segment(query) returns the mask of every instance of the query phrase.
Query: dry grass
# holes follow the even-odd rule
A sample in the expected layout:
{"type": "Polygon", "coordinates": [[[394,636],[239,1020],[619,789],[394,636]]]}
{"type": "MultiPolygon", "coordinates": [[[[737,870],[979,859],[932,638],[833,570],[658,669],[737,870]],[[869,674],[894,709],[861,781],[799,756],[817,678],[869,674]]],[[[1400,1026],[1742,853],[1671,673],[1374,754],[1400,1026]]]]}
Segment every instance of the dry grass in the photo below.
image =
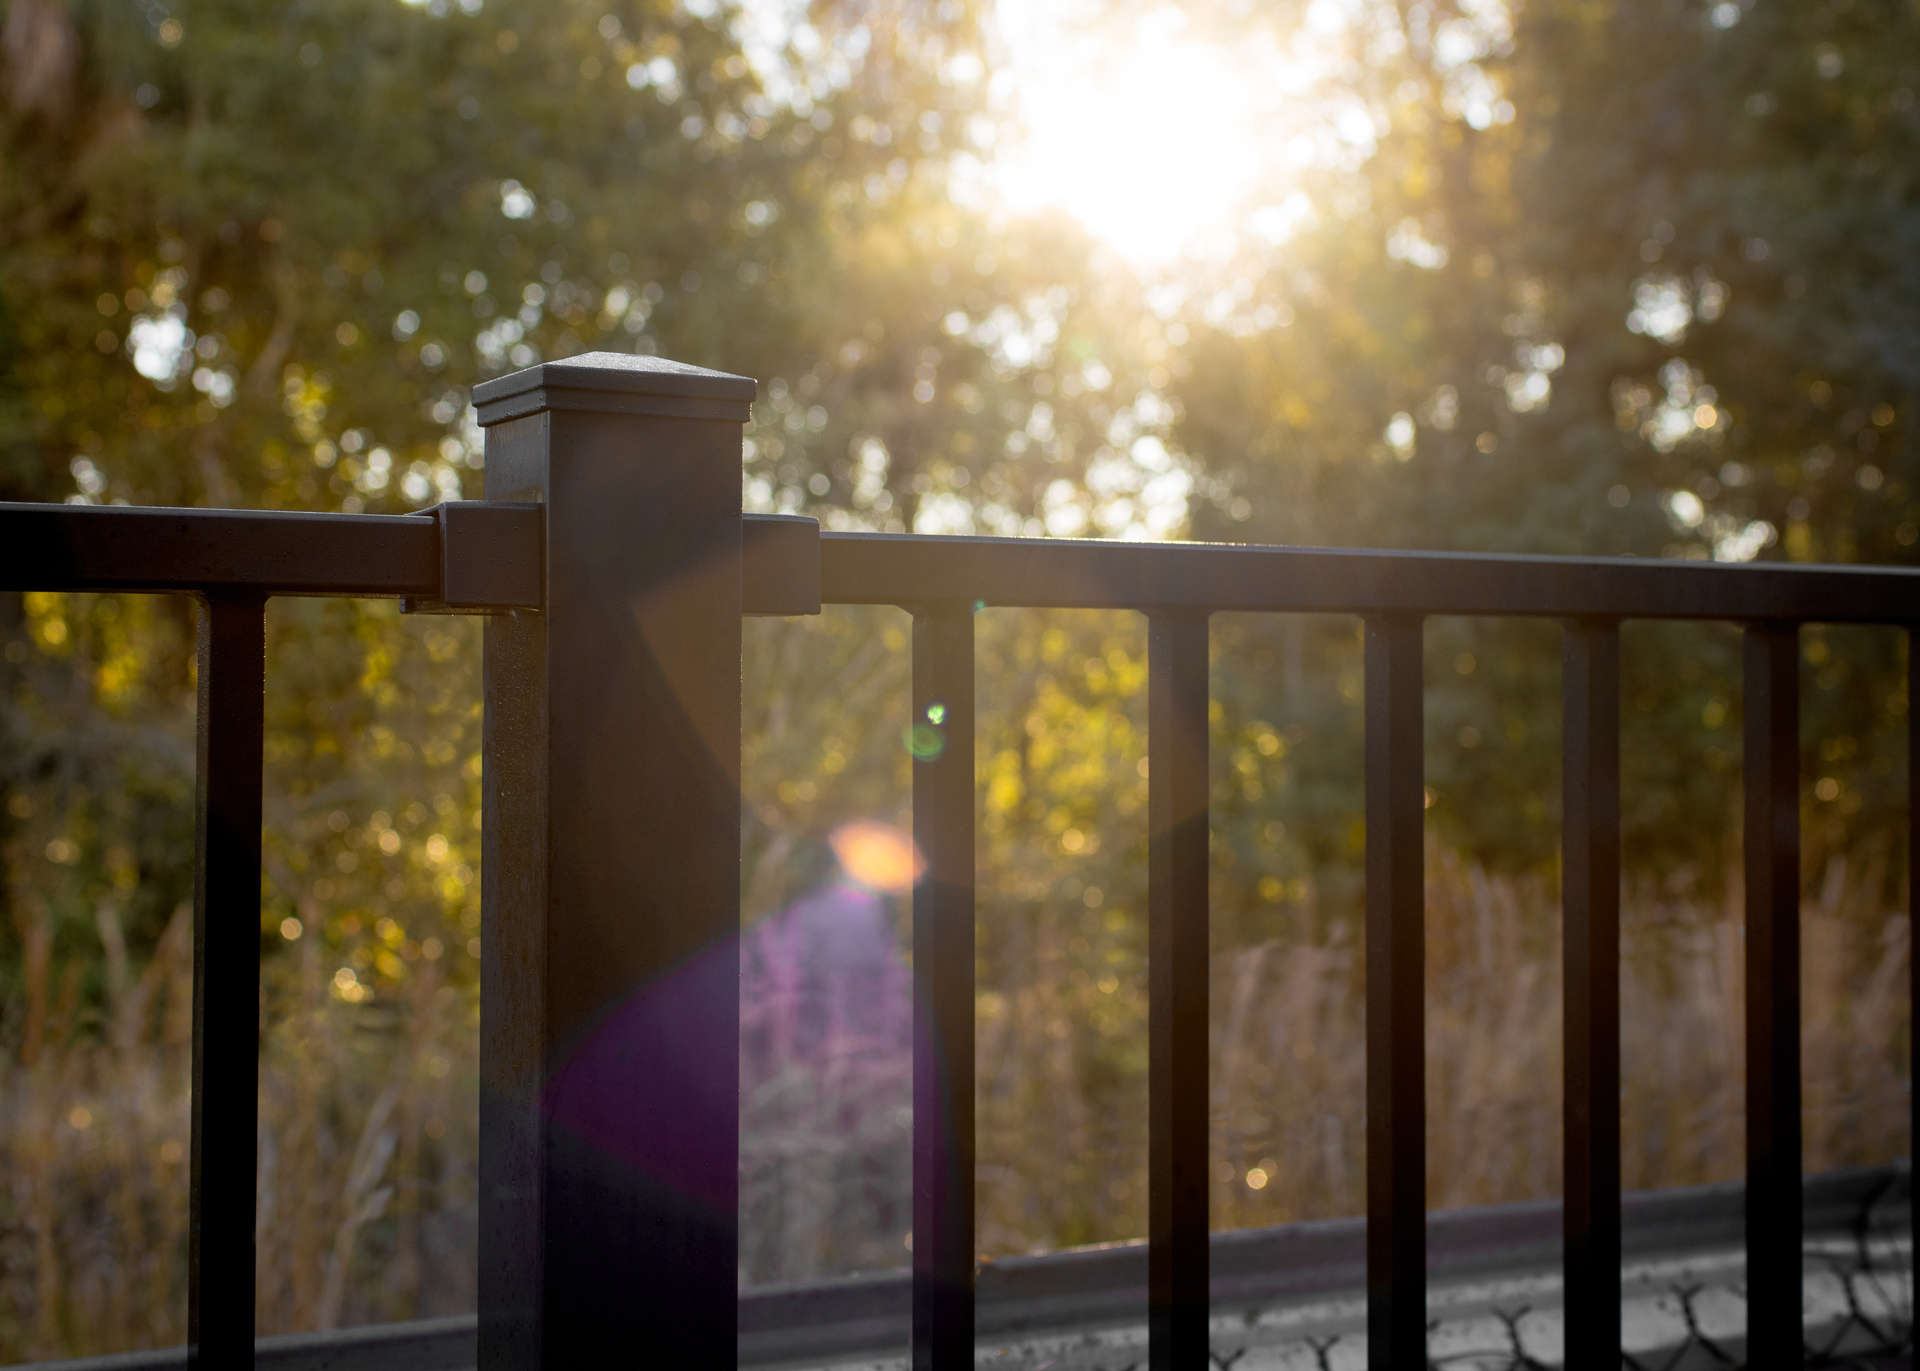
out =
{"type": "MultiPolygon", "coordinates": [[[[1428,1052],[1428,1180],[1430,1204],[1446,1207],[1555,1196],[1560,1191],[1562,1006],[1557,901],[1541,883],[1494,878],[1447,853],[1434,853],[1429,867],[1428,1052]]],[[[1364,1212],[1364,1057],[1361,947],[1342,918],[1322,937],[1306,936],[1220,953],[1214,968],[1214,1223],[1234,1227],[1364,1212]]],[[[1638,892],[1622,911],[1623,1182],[1634,1189],[1738,1179],[1743,1169],[1743,970],[1738,887],[1712,903],[1638,892]]],[[[1871,897],[1882,886],[1877,871],[1855,878],[1836,860],[1803,914],[1805,1164],[1809,1171],[1889,1160],[1909,1149],[1907,919],[1871,897]]]]}
{"type": "MultiPolygon", "coordinates": [[[[356,1006],[329,994],[318,948],[310,939],[293,983],[269,987],[274,1012],[263,1063],[257,1205],[257,1323],[262,1333],[332,1327],[473,1308],[476,1253],[473,1200],[477,1066],[471,1007],[427,973],[415,978],[406,1003],[356,1006]]],[[[187,1175],[191,1014],[190,912],[182,909],[139,977],[117,980],[104,1034],[76,1034],[72,1004],[46,988],[67,982],[46,965],[29,965],[29,1001],[38,1006],[0,1081],[0,1166],[8,1180],[0,1205],[0,1361],[12,1362],[180,1344],[185,1340],[187,1175]]]]}
{"type": "MultiPolygon", "coordinates": [[[[404,1004],[349,1005],[328,993],[317,953],[280,987],[261,1090],[259,1321],[263,1331],[326,1327],[473,1307],[475,1055],[471,1004],[422,974],[404,1004]]],[[[177,1343],[183,1338],[189,980],[184,913],[143,972],[118,982],[106,1031],[91,1041],[71,1036],[56,968],[41,966],[32,1052],[15,1049],[0,1106],[0,1162],[8,1179],[0,1241],[0,1357],[12,1361],[177,1343]]],[[[743,1278],[784,1279],[903,1264],[909,1216],[904,975],[800,984],[792,969],[804,948],[776,948],[788,969],[749,966],[747,1099],[742,1143],[743,1278]],[[836,1004],[865,1006],[826,1022],[810,1015],[836,1004]]],[[[1078,984],[1070,921],[1036,921],[1021,964],[1003,962],[980,996],[980,1237],[987,1253],[1043,1250],[1088,1237],[1137,1237],[1144,1224],[1144,1037],[1140,995],[1078,984]]],[[[1223,1228],[1362,1212],[1364,1168],[1361,948],[1351,914],[1316,909],[1309,893],[1288,936],[1215,954],[1213,1224],[1223,1228]]],[[[1558,1191],[1560,1011],[1556,903],[1541,883],[1498,879],[1436,851],[1429,880],[1429,1185],[1436,1206],[1550,1196],[1558,1191]]],[[[1625,1180],[1635,1188],[1734,1178],[1740,1173],[1741,971],[1737,897],[1711,902],[1646,894],[1628,901],[1623,981],[1625,1180]]],[[[1881,1161],[1907,1151],[1907,921],[1872,898],[1879,876],[1833,864],[1808,904],[1804,925],[1807,1168],[1881,1161]]],[[[892,910],[863,907],[886,937],[892,910]]]]}
{"type": "MultiPolygon", "coordinates": [[[[1073,1242],[1143,1236],[1145,1223],[1144,986],[1091,983],[1072,944],[1078,922],[1033,918],[980,996],[978,1096],[980,1246],[987,1255],[1046,1250],[1073,1242]]],[[[1309,893],[1289,937],[1216,952],[1213,973],[1213,1226],[1232,1229],[1365,1211],[1363,948],[1355,915],[1316,909],[1309,893]]],[[[1436,1208],[1549,1197],[1560,1192],[1561,1012],[1557,900],[1542,882],[1498,878],[1438,850],[1429,869],[1429,1195],[1436,1208]]],[[[1712,902],[1642,893],[1624,911],[1622,1003],[1624,1181],[1632,1189],[1737,1179],[1742,1171],[1742,972],[1738,891],[1712,902]]],[[[890,1053],[863,1043],[864,1068],[845,1049],[761,1075],[743,1146],[745,1236],[755,1279],[790,1279],[903,1263],[908,1174],[904,1133],[893,1133],[906,1062],[904,1025],[890,1053]]],[[[1876,901],[1878,872],[1854,878],[1836,861],[1805,908],[1803,976],[1807,1170],[1885,1161],[1908,1151],[1907,919],[1876,901]]]]}

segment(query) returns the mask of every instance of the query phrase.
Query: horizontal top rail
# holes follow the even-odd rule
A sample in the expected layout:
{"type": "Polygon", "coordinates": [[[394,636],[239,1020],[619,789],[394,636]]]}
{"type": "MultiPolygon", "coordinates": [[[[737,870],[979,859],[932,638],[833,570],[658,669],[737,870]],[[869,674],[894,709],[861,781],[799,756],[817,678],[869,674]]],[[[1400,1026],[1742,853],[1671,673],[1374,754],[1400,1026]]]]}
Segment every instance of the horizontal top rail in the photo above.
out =
{"type": "MultiPolygon", "coordinates": [[[[820,600],[826,603],[908,605],[955,601],[997,607],[1115,608],[1370,614],[1392,613],[1583,618],[1910,623],[1920,620],[1920,570],[1910,568],[1707,563],[1675,560],[1324,549],[1268,546],[824,532],[819,536],[820,600]]],[[[747,599],[775,598],[749,583],[747,599]]]]}
{"type": "MultiPolygon", "coordinates": [[[[1920,622],[1920,568],[1705,563],[1674,560],[1328,549],[1251,545],[825,532],[809,518],[747,515],[744,601],[749,614],[812,613],[821,603],[902,605],[960,603],[996,607],[1469,615],[1907,624],[1920,622]]],[[[459,500],[407,515],[0,503],[0,588],[63,591],[248,592],[271,596],[401,597],[434,610],[537,608],[542,604],[542,532],[537,505],[459,500]]]]}
{"type": "Polygon", "coordinates": [[[247,593],[265,596],[340,596],[403,598],[441,609],[540,606],[540,510],[531,504],[456,502],[406,516],[183,508],[0,503],[0,587],[17,590],[247,593]]]}

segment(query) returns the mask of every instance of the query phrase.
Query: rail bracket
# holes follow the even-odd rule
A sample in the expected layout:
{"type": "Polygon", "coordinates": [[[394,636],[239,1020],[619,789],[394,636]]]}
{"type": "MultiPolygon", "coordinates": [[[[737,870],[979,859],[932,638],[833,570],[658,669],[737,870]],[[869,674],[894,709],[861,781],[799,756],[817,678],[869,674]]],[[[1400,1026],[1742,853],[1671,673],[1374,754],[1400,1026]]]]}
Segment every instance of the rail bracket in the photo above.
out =
{"type": "Polygon", "coordinates": [[[422,512],[435,518],[439,534],[441,598],[430,600],[409,597],[403,601],[403,612],[441,614],[493,614],[540,609],[544,602],[543,510],[539,504],[501,501],[458,501],[442,503],[422,512]]]}
{"type": "Polygon", "coordinates": [[[821,614],[821,559],[819,523],[812,517],[789,515],[747,514],[743,516],[743,613],[750,617],[807,616],[821,614]]]}

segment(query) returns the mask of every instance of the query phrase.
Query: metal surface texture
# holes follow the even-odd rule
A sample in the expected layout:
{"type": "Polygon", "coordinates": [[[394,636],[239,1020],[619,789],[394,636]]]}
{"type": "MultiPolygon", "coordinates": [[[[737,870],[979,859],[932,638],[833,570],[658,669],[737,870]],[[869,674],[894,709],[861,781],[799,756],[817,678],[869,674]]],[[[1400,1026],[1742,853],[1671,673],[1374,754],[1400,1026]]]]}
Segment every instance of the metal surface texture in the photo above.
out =
{"type": "Polygon", "coordinates": [[[485,657],[485,803],[483,838],[480,1361],[492,1371],[585,1366],[620,1348],[643,1349],[651,1365],[705,1367],[729,1364],[736,1354],[742,520],[739,510],[743,378],[666,366],[673,397],[699,411],[707,394],[725,414],[704,418],[650,404],[653,371],[630,357],[590,354],[539,369],[533,389],[510,376],[481,389],[489,499],[541,502],[546,512],[546,607],[540,615],[489,619],[485,657]]]}
{"type": "Polygon", "coordinates": [[[1802,1146],[1799,965],[1799,644],[1795,625],[1751,625],[1744,634],[1744,848],[1746,919],[1746,1111],[1748,1272],[1753,1366],[1759,1371],[1798,1366],[1801,1335],[1802,1146]]]}
{"type": "Polygon", "coordinates": [[[1148,1056],[1148,1306],[1149,1364],[1153,1371],[1204,1371],[1208,1364],[1209,1113],[1209,630],[1204,612],[1156,612],[1148,617],[1148,1056]]]}
{"type": "Polygon", "coordinates": [[[1423,1366],[1426,1354],[1426,1269],[1424,959],[1424,820],[1422,678],[1423,623],[1417,616],[1370,617],[1365,627],[1366,986],[1366,1096],[1368,1364],[1374,1371],[1423,1366]]]}
{"type": "Polygon", "coordinates": [[[974,623],[970,606],[950,603],[916,609],[912,627],[912,787],[914,840],[927,866],[913,893],[912,922],[914,998],[912,1160],[913,1218],[911,1355],[914,1371],[966,1371],[974,1366],[975,1320],[975,739],[974,623]]]}
{"type": "Polygon", "coordinates": [[[1563,632],[1563,800],[1562,853],[1564,1032],[1565,1038],[1563,1111],[1567,1371],[1617,1371],[1621,1364],[1619,889],[1620,885],[1619,626],[1610,620],[1567,624],[1563,632]]]}
{"type": "Polygon", "coordinates": [[[252,1365],[254,1334],[254,1247],[259,1018],[265,642],[263,597],[242,595],[205,599],[199,605],[195,895],[193,948],[188,1333],[190,1366],[222,1370],[252,1365]]]}
{"type": "Polygon", "coordinates": [[[541,1146],[539,1100],[542,1079],[547,921],[533,916],[502,917],[504,911],[537,910],[547,898],[549,771],[544,743],[550,689],[546,672],[547,615],[525,615],[488,621],[483,648],[482,899],[479,1196],[480,1266],[478,1277],[481,1337],[493,1366],[516,1368],[538,1365],[544,1264],[524,1256],[541,1248],[541,1146]]]}
{"type": "Polygon", "coordinates": [[[1615,559],[1053,539],[1016,539],[825,532],[820,535],[821,587],[825,603],[911,604],[934,598],[965,599],[993,607],[1115,608],[1519,616],[1825,621],[1905,624],[1920,601],[1920,570],[1882,567],[1735,565],[1655,559],[1615,559]]]}

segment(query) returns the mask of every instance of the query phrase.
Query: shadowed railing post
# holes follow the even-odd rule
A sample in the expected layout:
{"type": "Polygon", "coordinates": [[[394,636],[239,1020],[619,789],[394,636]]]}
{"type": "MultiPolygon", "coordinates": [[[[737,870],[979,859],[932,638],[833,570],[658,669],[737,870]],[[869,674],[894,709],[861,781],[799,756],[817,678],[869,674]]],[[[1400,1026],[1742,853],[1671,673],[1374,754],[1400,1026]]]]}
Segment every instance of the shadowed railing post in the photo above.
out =
{"type": "Polygon", "coordinates": [[[1761,1371],[1803,1365],[1800,1027],[1798,625],[1774,622],[1750,625],[1744,633],[1744,853],[1746,917],[1746,1055],[1747,1239],[1749,1365],[1761,1371]]]}
{"type": "Polygon", "coordinates": [[[1366,619],[1365,668],[1367,1239],[1368,1360],[1371,1371],[1409,1371],[1426,1366],[1424,960],[1423,627],[1418,615],[1384,615],[1366,619]]]}
{"type": "Polygon", "coordinates": [[[598,353],[535,367],[476,387],[473,399],[486,434],[487,498],[545,505],[545,610],[492,619],[486,626],[479,1361],[491,1371],[581,1367],[607,1358],[687,1368],[732,1365],[736,1355],[737,1218],[740,625],[742,610],[740,453],[754,382],[652,358],[598,353]]]}
{"type": "Polygon", "coordinates": [[[253,1365],[255,1285],[255,1187],[258,1087],[264,687],[264,595],[240,593],[203,597],[199,606],[197,774],[188,1312],[189,1366],[242,1369],[253,1365]]]}
{"type": "Polygon", "coordinates": [[[975,718],[973,610],[964,603],[917,607],[912,630],[913,835],[927,866],[913,893],[913,1253],[911,1358],[914,1371],[962,1371],[974,1365],[975,1313],[975,718]]]}
{"type": "Polygon", "coordinates": [[[1205,611],[1151,612],[1148,617],[1149,887],[1148,912],[1149,1060],[1149,1271],[1148,1275],[1149,1365],[1152,1371],[1204,1371],[1209,1362],[1209,1052],[1209,624],[1205,611]]]}
{"type": "Polygon", "coordinates": [[[1564,1138],[1565,1342],[1568,1371],[1617,1371],[1621,1364],[1621,1252],[1619,982],[1619,625],[1611,620],[1569,622],[1563,634],[1563,834],[1564,1138]]]}

